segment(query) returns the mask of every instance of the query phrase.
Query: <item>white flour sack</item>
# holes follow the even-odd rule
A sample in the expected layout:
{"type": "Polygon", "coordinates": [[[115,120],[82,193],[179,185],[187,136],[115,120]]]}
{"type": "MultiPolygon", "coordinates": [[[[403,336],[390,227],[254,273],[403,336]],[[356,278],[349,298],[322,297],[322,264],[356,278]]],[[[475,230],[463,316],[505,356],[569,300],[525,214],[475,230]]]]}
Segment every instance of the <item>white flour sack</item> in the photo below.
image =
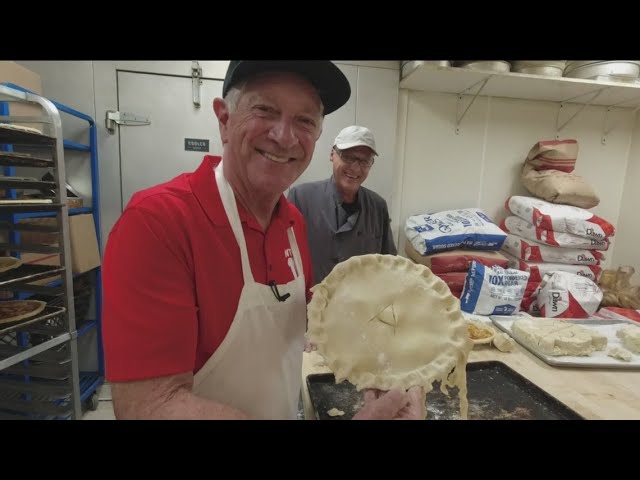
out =
{"type": "Polygon", "coordinates": [[[519,310],[529,278],[529,273],[513,269],[504,269],[500,267],[487,267],[474,261],[469,269],[460,301],[462,311],[469,313],[483,315],[510,315],[519,310]]]}
{"type": "Polygon", "coordinates": [[[556,271],[562,271],[574,274],[588,278],[593,281],[597,282],[603,269],[598,265],[572,265],[555,263],[537,262],[526,262],[515,257],[505,252],[502,253],[510,260],[509,266],[516,269],[530,272],[530,282],[541,282],[546,274],[550,274],[556,271]]]}
{"type": "Polygon", "coordinates": [[[526,240],[514,234],[508,234],[507,238],[503,245],[503,251],[517,258],[526,262],[542,262],[557,263],[575,265],[599,265],[601,261],[605,259],[604,255],[600,251],[593,250],[566,248],[555,247],[538,243],[532,240],[526,240]]]}
{"type": "Polygon", "coordinates": [[[459,248],[481,250],[499,250],[507,235],[483,212],[478,208],[465,209],[445,211],[437,213],[411,216],[406,220],[405,227],[406,238],[411,242],[416,251],[422,255],[459,248]]]}
{"type": "Polygon", "coordinates": [[[537,198],[521,196],[512,196],[507,200],[506,205],[507,210],[539,228],[556,232],[565,232],[584,237],[602,240],[615,235],[615,229],[613,225],[589,211],[578,207],[558,204],[553,204],[537,198]]]}
{"type": "Polygon", "coordinates": [[[603,298],[603,294],[598,285],[588,278],[566,272],[555,272],[545,276],[536,300],[541,316],[551,318],[587,318],[595,313],[603,298]]]}
{"type": "Polygon", "coordinates": [[[505,232],[516,234],[524,238],[540,242],[551,246],[606,251],[609,247],[609,239],[602,240],[578,236],[570,233],[562,232],[556,232],[536,227],[527,221],[516,216],[508,216],[500,225],[505,232]]]}

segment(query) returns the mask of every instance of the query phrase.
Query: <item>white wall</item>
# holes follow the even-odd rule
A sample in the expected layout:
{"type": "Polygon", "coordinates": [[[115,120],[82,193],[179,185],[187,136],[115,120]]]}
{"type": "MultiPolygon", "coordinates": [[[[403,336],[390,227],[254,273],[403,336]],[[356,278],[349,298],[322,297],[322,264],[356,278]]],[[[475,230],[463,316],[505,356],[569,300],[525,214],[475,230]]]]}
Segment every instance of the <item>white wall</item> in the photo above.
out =
{"type": "MultiPolygon", "coordinates": [[[[401,101],[401,115],[406,115],[406,120],[399,120],[399,125],[407,124],[399,132],[398,144],[402,146],[405,154],[401,180],[394,201],[398,203],[397,214],[401,227],[399,233],[399,251],[404,252],[404,220],[413,214],[479,206],[498,223],[507,215],[503,204],[510,195],[529,195],[519,181],[520,168],[529,150],[538,140],[555,139],[555,121],[559,106],[551,102],[538,102],[498,98],[478,97],[461,122],[459,135],[455,133],[456,110],[458,99],[457,95],[405,91],[406,102],[401,101]]],[[[616,225],[618,224],[634,119],[631,110],[618,110],[610,113],[610,125],[617,125],[608,137],[605,146],[601,142],[604,107],[588,107],[561,132],[561,138],[574,138],[578,140],[579,150],[576,173],[584,176],[595,188],[601,199],[600,205],[591,210],[616,225]]],[[[579,107],[569,106],[567,112],[562,112],[561,123],[579,107]]],[[[611,248],[606,261],[610,263],[613,252],[611,248]]]]}
{"type": "Polygon", "coordinates": [[[640,282],[640,197],[640,123],[637,118],[633,136],[633,141],[631,145],[624,189],[618,225],[616,245],[613,265],[632,265],[636,271],[635,282],[640,282]]]}

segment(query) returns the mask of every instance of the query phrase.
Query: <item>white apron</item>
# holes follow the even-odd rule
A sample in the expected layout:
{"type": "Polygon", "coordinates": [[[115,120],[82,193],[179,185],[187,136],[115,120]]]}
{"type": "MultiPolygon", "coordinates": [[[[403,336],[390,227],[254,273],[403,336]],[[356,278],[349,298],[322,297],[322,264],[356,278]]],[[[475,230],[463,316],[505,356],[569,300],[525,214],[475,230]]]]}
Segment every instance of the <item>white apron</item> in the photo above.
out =
{"type": "Polygon", "coordinates": [[[244,282],[235,317],[223,342],[194,377],[193,392],[198,395],[236,408],[257,419],[296,419],[301,385],[301,371],[306,319],[306,301],[304,276],[300,254],[292,226],[288,230],[288,237],[293,256],[295,271],[301,273],[289,283],[276,286],[280,296],[291,295],[284,301],[278,301],[271,286],[259,284],[254,281],[244,236],[233,191],[223,174],[223,162],[215,170],[215,176],[222,202],[240,249],[244,282]]]}

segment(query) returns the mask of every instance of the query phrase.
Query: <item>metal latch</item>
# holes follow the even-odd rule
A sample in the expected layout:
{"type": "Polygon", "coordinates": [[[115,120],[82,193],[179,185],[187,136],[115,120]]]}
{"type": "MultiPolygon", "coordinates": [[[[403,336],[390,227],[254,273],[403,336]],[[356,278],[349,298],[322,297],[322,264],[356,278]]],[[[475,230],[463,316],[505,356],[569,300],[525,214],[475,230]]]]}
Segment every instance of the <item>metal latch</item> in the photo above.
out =
{"type": "Polygon", "coordinates": [[[200,97],[200,86],[202,83],[201,76],[202,78],[202,69],[200,66],[198,61],[193,61],[191,66],[192,84],[193,102],[196,108],[201,108],[200,97]]]}
{"type": "Polygon", "coordinates": [[[150,125],[150,120],[146,117],[134,114],[110,110],[106,112],[105,126],[111,134],[115,134],[116,125],[135,126],[150,125]]]}

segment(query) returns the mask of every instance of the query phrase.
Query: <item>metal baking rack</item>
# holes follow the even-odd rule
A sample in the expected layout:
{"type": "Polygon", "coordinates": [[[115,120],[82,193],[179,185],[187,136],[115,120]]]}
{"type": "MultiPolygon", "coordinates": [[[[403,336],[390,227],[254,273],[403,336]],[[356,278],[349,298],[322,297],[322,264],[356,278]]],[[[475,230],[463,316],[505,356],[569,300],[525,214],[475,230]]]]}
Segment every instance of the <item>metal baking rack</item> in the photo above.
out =
{"type": "Polygon", "coordinates": [[[0,162],[3,174],[0,178],[0,187],[4,192],[0,208],[0,254],[19,258],[25,252],[49,254],[59,257],[59,265],[24,264],[15,269],[0,273],[0,301],[14,299],[34,298],[38,295],[51,300],[41,312],[16,322],[0,324],[0,418],[15,419],[73,419],[82,417],[81,396],[71,264],[69,223],[66,193],[64,150],[60,112],[54,103],[41,96],[6,85],[0,85],[0,162]],[[42,115],[33,117],[10,116],[11,104],[24,103],[41,107],[42,115]],[[55,244],[20,242],[23,231],[43,232],[56,238],[55,244]],[[54,181],[42,181],[29,174],[22,176],[16,175],[15,167],[21,168],[20,175],[27,169],[52,169],[54,181]],[[52,226],[20,225],[20,219],[48,216],[56,219],[52,226]],[[42,199],[27,192],[54,192],[55,198],[42,199]],[[16,124],[31,127],[21,130],[16,124]],[[59,277],[57,284],[50,281],[59,277]]]}

